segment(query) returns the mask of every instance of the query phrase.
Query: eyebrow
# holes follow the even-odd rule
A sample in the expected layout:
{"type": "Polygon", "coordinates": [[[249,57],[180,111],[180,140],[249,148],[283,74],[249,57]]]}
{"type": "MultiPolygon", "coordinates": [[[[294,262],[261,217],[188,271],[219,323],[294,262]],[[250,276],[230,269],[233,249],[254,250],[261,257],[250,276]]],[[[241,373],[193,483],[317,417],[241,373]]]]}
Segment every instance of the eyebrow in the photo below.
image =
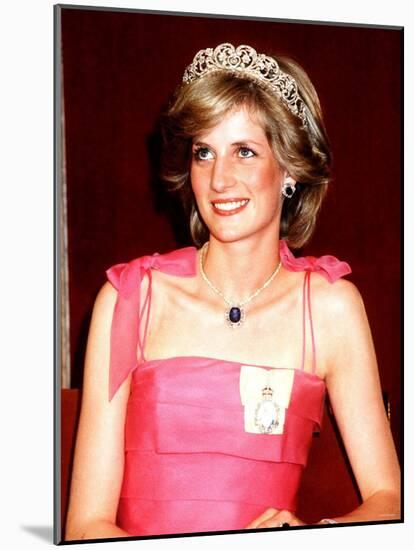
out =
{"type": "Polygon", "coordinates": [[[232,146],[242,146],[247,144],[251,144],[261,147],[259,146],[263,146],[263,144],[250,139],[245,139],[247,140],[241,140],[232,144],[232,146]]]}
{"type": "MultiPolygon", "coordinates": [[[[238,146],[240,147],[245,146],[251,144],[261,147],[263,147],[263,144],[250,139],[245,139],[247,140],[242,140],[235,142],[232,143],[231,146],[238,146]]],[[[205,146],[210,147],[210,146],[207,142],[198,141],[193,143],[194,146],[205,146]]]]}

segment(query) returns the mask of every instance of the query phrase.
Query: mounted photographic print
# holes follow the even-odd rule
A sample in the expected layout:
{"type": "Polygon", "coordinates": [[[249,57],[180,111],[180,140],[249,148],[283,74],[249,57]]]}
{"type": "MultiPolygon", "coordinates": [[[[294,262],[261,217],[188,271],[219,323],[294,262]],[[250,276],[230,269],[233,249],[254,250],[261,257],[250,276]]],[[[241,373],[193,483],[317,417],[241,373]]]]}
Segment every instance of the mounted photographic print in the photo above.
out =
{"type": "Polygon", "coordinates": [[[56,66],[56,224],[58,300],[57,305],[55,544],[233,533],[275,531],[305,529],[344,529],[353,525],[403,521],[400,492],[401,426],[401,138],[402,28],[59,5],[55,7],[56,66]]]}

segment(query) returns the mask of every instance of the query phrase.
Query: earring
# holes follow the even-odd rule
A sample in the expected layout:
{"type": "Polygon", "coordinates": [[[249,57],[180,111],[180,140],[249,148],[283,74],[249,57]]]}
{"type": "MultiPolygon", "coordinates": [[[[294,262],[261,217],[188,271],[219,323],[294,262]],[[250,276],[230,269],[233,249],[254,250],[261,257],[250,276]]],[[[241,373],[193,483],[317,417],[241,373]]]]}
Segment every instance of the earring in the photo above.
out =
{"type": "Polygon", "coordinates": [[[287,198],[291,198],[295,192],[295,185],[289,183],[285,183],[282,187],[282,194],[287,198]]]}

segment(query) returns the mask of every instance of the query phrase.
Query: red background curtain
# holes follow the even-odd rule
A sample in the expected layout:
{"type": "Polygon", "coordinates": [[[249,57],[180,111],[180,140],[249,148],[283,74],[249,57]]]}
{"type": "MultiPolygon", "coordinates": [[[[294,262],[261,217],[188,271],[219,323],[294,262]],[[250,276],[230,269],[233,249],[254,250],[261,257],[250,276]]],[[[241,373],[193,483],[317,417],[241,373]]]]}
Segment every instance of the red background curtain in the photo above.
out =
{"type": "Polygon", "coordinates": [[[319,93],[334,154],[334,177],[314,237],[301,253],[316,255],[331,253],[349,262],[354,270],[350,278],[359,288],[364,299],[375,343],[383,388],[387,391],[391,405],[391,424],[398,451],[400,447],[401,301],[401,160],[401,75],[402,31],[396,28],[357,27],[322,24],[195,16],[163,15],[155,13],[65,8],[61,9],[68,213],[70,325],[72,387],[81,387],[84,354],[91,311],[96,293],[105,281],[105,270],[113,264],[157,251],[161,253],[190,243],[183,219],[173,202],[162,192],[156,176],[159,140],[156,130],[157,116],[197,50],[226,42],[250,44],[260,51],[288,54],[298,60],[309,74],[319,93]]]}

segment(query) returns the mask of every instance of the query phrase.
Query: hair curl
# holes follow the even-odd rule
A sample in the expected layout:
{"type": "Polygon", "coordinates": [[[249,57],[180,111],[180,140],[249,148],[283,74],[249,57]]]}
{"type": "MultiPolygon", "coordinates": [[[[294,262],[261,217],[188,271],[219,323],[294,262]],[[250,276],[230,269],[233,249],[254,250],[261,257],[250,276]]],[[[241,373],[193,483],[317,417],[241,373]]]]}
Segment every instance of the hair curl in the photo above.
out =
{"type": "Polygon", "coordinates": [[[320,103],[315,89],[305,71],[292,59],[274,55],[282,71],[294,77],[298,90],[308,109],[308,126],[304,128],[301,120],[291,112],[276,95],[263,85],[244,76],[221,71],[207,75],[189,84],[181,84],[173,94],[170,104],[161,117],[161,127],[163,146],[161,176],[171,189],[178,191],[190,220],[190,231],[195,244],[200,246],[209,239],[208,229],[199,215],[191,187],[190,176],[192,139],[198,134],[217,125],[226,114],[234,109],[245,106],[256,115],[265,132],[277,161],[297,182],[296,191],[292,198],[284,200],[281,217],[280,237],[285,239],[291,248],[300,248],[308,241],[314,229],[317,215],[329,183],[332,157],[329,143],[322,117],[320,103]]]}

